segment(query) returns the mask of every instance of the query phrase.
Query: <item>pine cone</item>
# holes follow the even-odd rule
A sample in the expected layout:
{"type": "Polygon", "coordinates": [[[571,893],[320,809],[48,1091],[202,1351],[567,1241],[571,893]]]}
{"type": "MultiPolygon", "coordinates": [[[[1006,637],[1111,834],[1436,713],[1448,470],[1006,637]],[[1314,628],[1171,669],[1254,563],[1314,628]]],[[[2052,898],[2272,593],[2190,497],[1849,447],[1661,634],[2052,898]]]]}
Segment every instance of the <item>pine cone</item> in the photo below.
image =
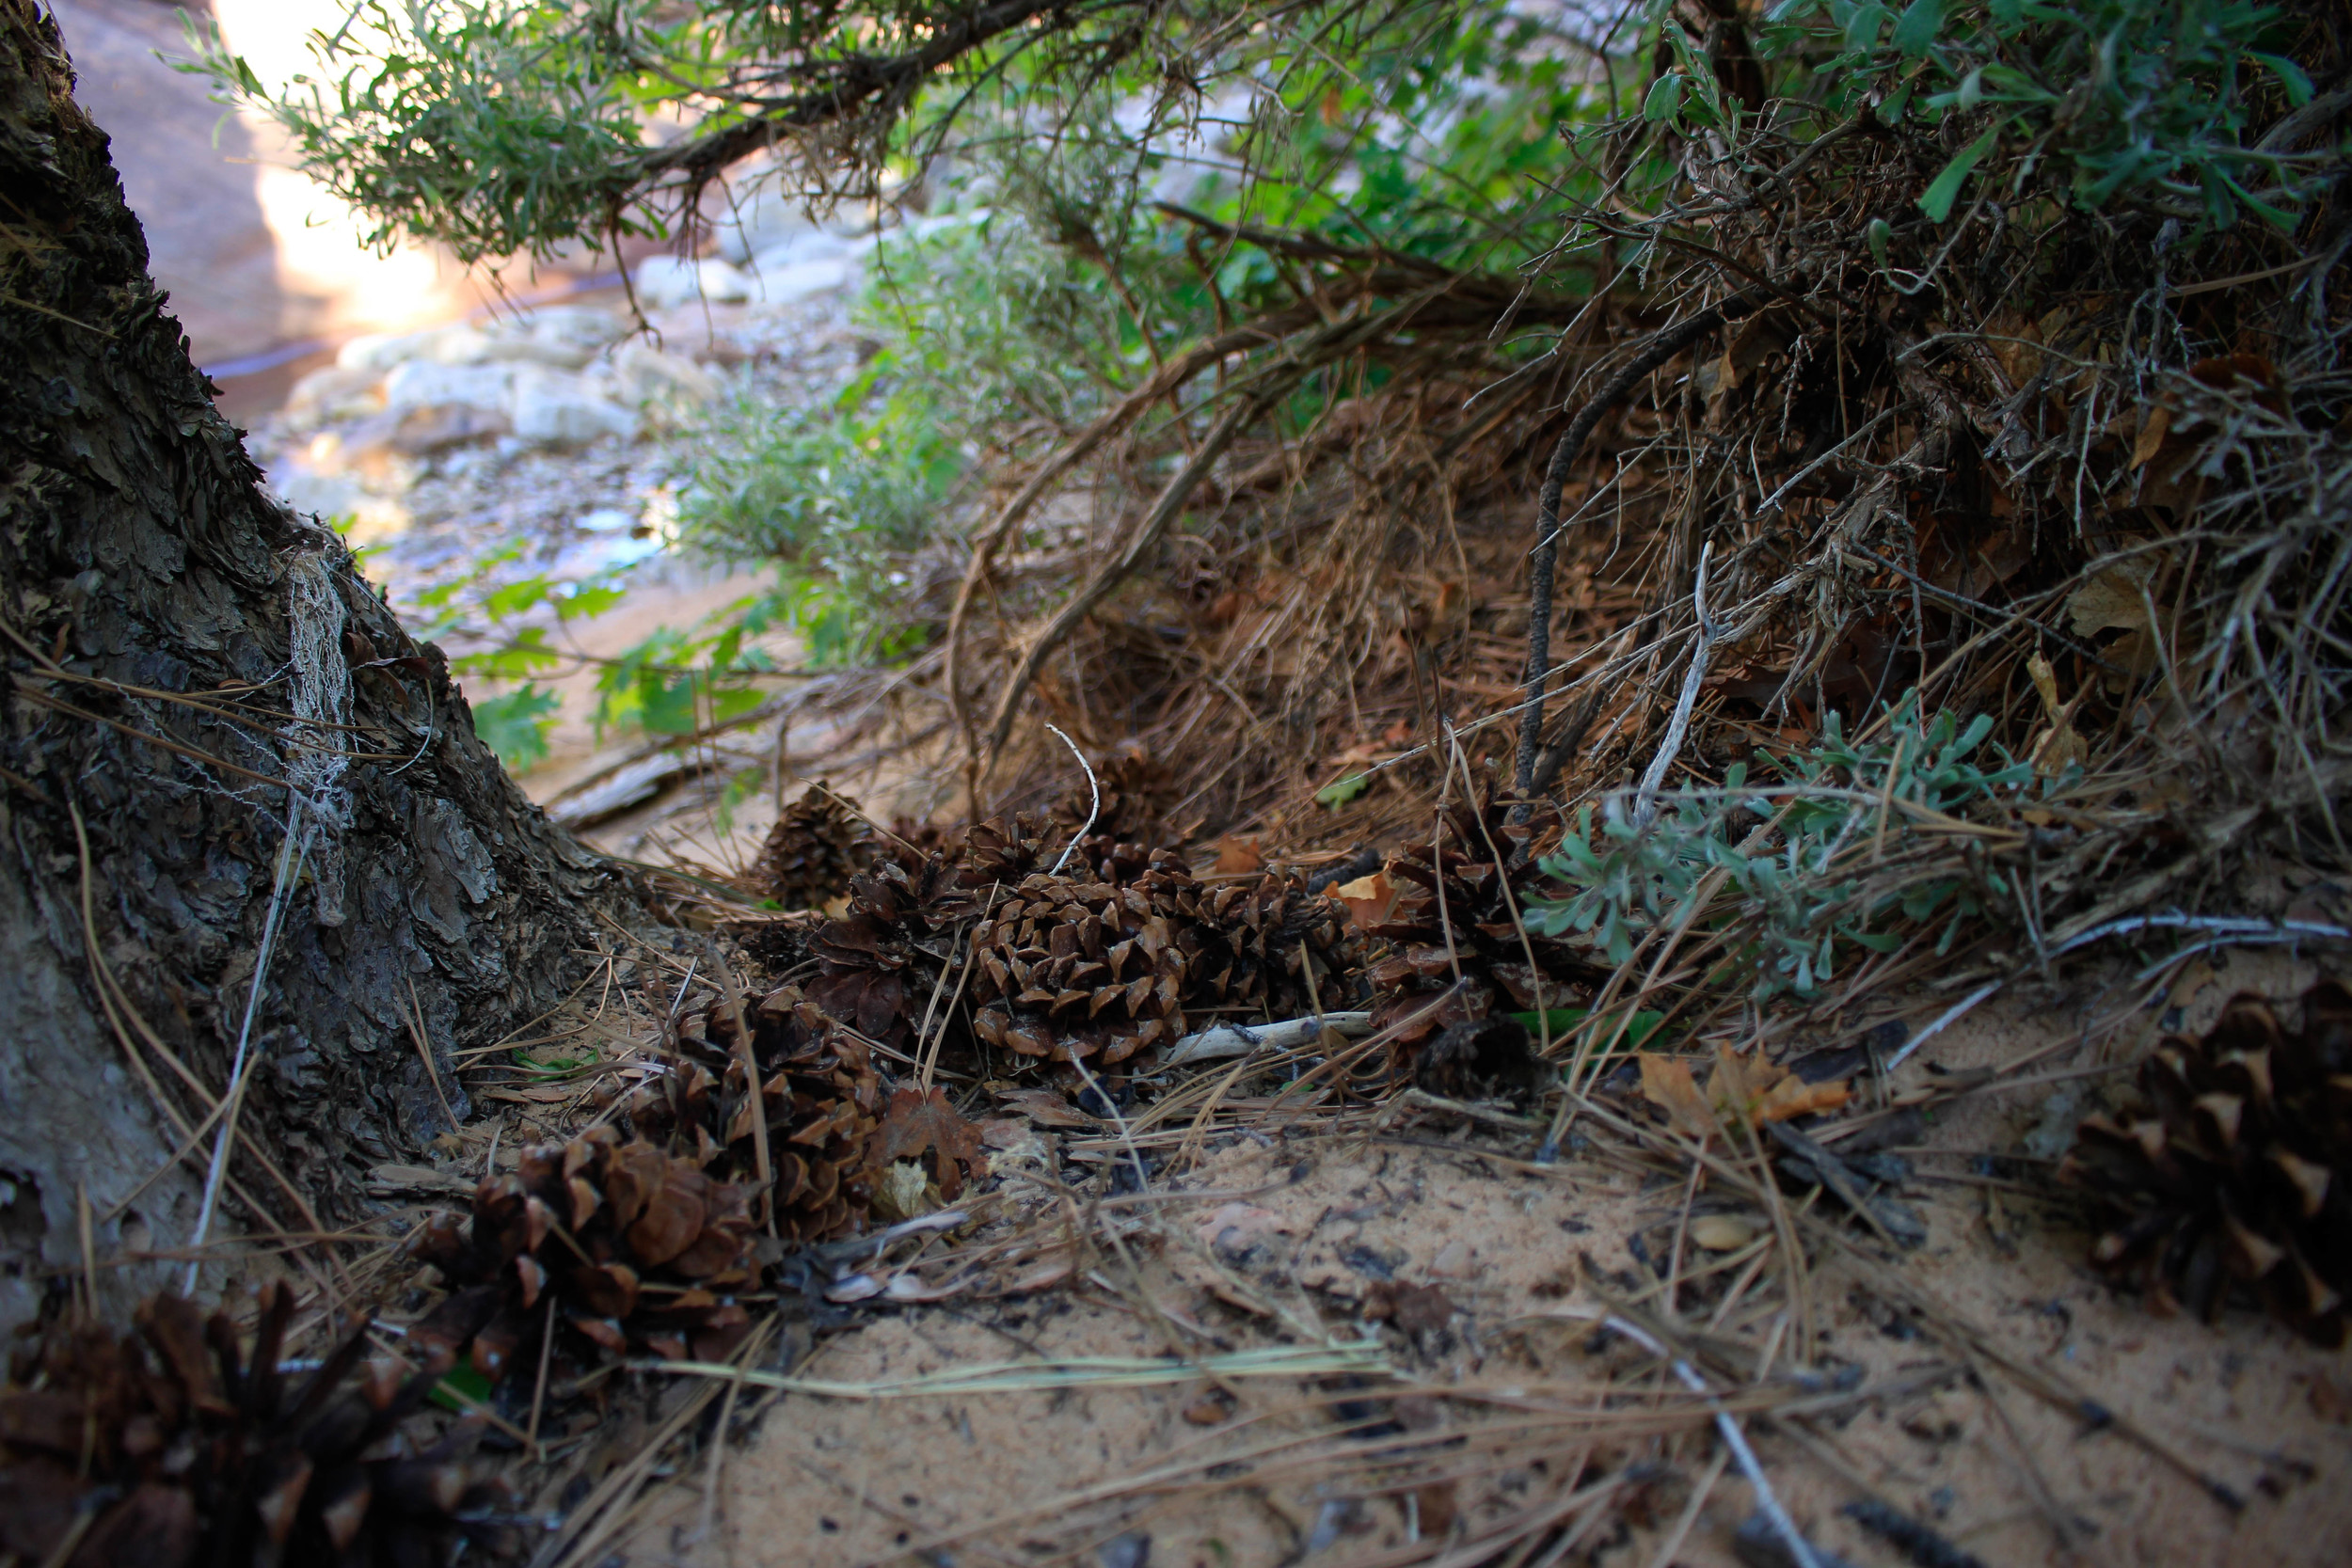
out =
{"type": "MultiPolygon", "coordinates": [[[[750,1009],[754,1056],[761,1074],[779,1237],[791,1243],[829,1241],[860,1227],[873,1197],[875,1173],[872,1145],[882,1092],[865,1040],[836,1027],[797,987],[784,986],[750,1009]]],[[[751,1106],[739,1056],[725,1069],[722,1118],[726,1167],[738,1180],[755,1180],[757,1164],[751,1106]]],[[[732,1051],[732,1018],[715,1008],[706,1022],[709,1037],[732,1051]]]]}
{"type": "Polygon", "coordinates": [[[1205,940],[1192,965],[1201,982],[1189,998],[1194,1006],[1248,1008],[1271,1020],[1343,1008],[1351,999],[1349,975],[1360,966],[1361,956],[1340,906],[1321,894],[1310,893],[1302,878],[1270,873],[1252,881],[1198,890],[1196,913],[1205,940]]]}
{"type": "Polygon", "coordinates": [[[670,1358],[723,1356],[749,1328],[749,1314],[727,1294],[751,1283],[755,1270],[747,1247],[754,1227],[751,1189],[705,1174],[719,1149],[707,1128],[717,1112],[711,1074],[691,1064],[663,1077],[646,1100],[630,1101],[646,1124],[687,1128],[697,1152],[681,1158],[642,1135],[627,1142],[612,1125],[594,1128],[566,1145],[526,1148],[515,1174],[487,1178],[477,1189],[469,1224],[440,1215],[412,1233],[407,1250],[436,1266],[453,1288],[451,1295],[409,1333],[412,1341],[451,1354],[470,1345],[470,1365],[492,1382],[503,1377],[536,1341],[552,1298],[559,1323],[605,1353],[625,1354],[632,1344],[670,1358]]]}
{"type": "Polygon", "coordinates": [[[813,785],[798,800],[788,804],[768,835],[748,877],[755,894],[788,909],[819,909],[832,904],[846,893],[852,879],[873,863],[874,849],[866,824],[848,804],[829,791],[813,785]]]}
{"type": "Polygon", "coordinates": [[[807,986],[807,995],[819,1008],[873,1040],[895,1046],[904,1044],[937,982],[946,946],[942,934],[973,912],[977,903],[965,884],[973,874],[938,856],[911,870],[895,862],[885,862],[852,882],[848,912],[822,927],[809,945],[819,961],[819,975],[807,986]],[[918,1010],[915,1019],[906,1016],[910,1006],[918,1010]]]}
{"type": "Polygon", "coordinates": [[[993,887],[1009,889],[1017,886],[1025,879],[1060,856],[1048,843],[1060,837],[1048,824],[1023,813],[1008,824],[993,820],[977,824],[966,830],[961,842],[947,859],[954,864],[956,886],[980,895],[993,887]]]}
{"type": "Polygon", "coordinates": [[[1507,822],[1508,808],[1491,802],[1479,812],[1459,804],[1448,811],[1440,845],[1421,844],[1391,857],[1385,872],[1401,889],[1386,916],[1364,933],[1390,946],[1365,972],[1373,991],[1373,1025],[1383,1030],[1413,1018],[1394,1038],[1398,1066],[1406,1067],[1420,1048],[1454,1023],[1482,1020],[1493,1013],[1579,1006],[1589,999],[1589,987],[1607,976],[1564,942],[1523,931],[1513,915],[1542,891],[1534,856],[1516,856],[1528,830],[1507,822]]]}
{"type": "Polygon", "coordinates": [[[2233,1288],[2261,1298],[2274,1314],[2317,1344],[2339,1348],[2346,1339],[2345,1295],[2352,1291],[2352,991],[2328,981],[2304,994],[2302,1029],[2286,1031],[2267,1005],[2253,996],[2235,997],[2203,1040],[2169,1037],[2141,1067],[2137,1085],[2146,1102],[2118,1122],[2087,1118],[2060,1175],[2089,1190],[2105,1224],[2090,1255],[2095,1267],[2141,1289],[2161,1310],[2184,1307],[2211,1322],[2233,1288]]]}
{"type": "Polygon", "coordinates": [[[1295,880],[1272,877],[1209,889],[1195,881],[1177,851],[1113,845],[1091,868],[1096,880],[1034,876],[1025,880],[976,936],[980,952],[971,988],[978,1006],[973,1026],[983,1040],[1025,1055],[1118,1064],[1142,1051],[1171,1043],[1186,1030],[1186,1008],[1281,1018],[1341,1002],[1338,970],[1353,966],[1337,908],[1295,880]],[[1317,976],[1311,992],[1302,972],[1310,963],[1317,976]]]}
{"type": "Polygon", "coordinates": [[[907,864],[945,853],[950,848],[951,832],[928,819],[898,814],[892,816],[889,836],[879,847],[880,856],[907,864]]]}
{"type": "Polygon", "coordinates": [[[1061,837],[1086,832],[1073,860],[1098,861],[1118,843],[1139,845],[1148,849],[1177,847],[1164,816],[1176,800],[1177,790],[1169,769],[1152,760],[1140,747],[1129,742],[1094,768],[1100,794],[1098,809],[1095,789],[1081,783],[1063,795],[1049,814],[1061,837]]]}
{"type": "Polygon", "coordinates": [[[138,1312],[138,1334],[119,1337],[92,1323],[50,1324],[15,1357],[0,1394],[0,1560],[55,1562],[86,1505],[97,1512],[68,1560],[75,1568],[190,1568],[272,1562],[408,1568],[448,1560],[460,1538],[486,1552],[511,1546],[495,1516],[511,1505],[501,1483],[479,1480],[458,1455],[478,1429],[466,1422],[444,1443],[419,1452],[400,1431],[440,1378],[390,1358],[365,1361],[364,1324],[306,1379],[289,1378],[279,1362],[294,1295],[282,1283],[264,1288],[258,1331],[248,1355],[227,1312],[204,1319],[194,1305],[169,1293],[151,1298],[138,1312]]]}
{"type": "Polygon", "coordinates": [[[987,1043],[1031,1057],[1118,1063],[1152,1046],[1172,1043],[1184,1030],[1183,996],[1191,974],[1189,952],[1201,946],[1197,929],[1179,905],[1178,889],[1191,884],[1180,859],[1165,851],[1136,880],[1087,882],[1038,874],[1025,879],[973,936],[978,950],[972,981],[975,1032],[987,1043]]]}

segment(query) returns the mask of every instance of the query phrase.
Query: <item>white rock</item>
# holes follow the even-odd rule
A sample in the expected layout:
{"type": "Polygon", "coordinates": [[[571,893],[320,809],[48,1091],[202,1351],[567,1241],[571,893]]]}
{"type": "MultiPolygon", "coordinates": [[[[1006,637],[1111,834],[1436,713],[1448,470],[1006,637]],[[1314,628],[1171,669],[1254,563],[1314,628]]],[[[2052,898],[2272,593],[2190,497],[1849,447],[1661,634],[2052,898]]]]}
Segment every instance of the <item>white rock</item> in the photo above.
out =
{"type": "Polygon", "coordinates": [[[627,325],[611,311],[590,307],[550,306],[494,324],[489,329],[488,357],[505,361],[536,363],[576,370],[587,364],[599,351],[624,335],[627,325]]]}
{"type": "Polygon", "coordinates": [[[372,335],[351,340],[339,350],[337,364],[345,369],[389,371],[401,364],[419,361],[453,365],[477,364],[490,356],[491,337],[470,325],[457,324],[419,331],[391,335],[372,335]]]}
{"type": "Polygon", "coordinates": [[[506,408],[516,369],[505,364],[447,364],[425,358],[412,358],[394,365],[384,380],[385,407],[392,412],[425,406],[455,404],[485,411],[506,408]]]}
{"type": "Polygon", "coordinates": [[[328,420],[364,416],[382,408],[381,374],[373,370],[335,365],[316,370],[301,377],[289,391],[283,412],[295,420],[328,420]]]}
{"type": "Polygon", "coordinates": [[[719,381],[710,372],[684,357],[659,350],[641,340],[630,340],[612,352],[612,373],[619,402],[640,407],[661,403],[701,405],[715,400],[721,389],[719,381]]]}
{"type": "Polygon", "coordinates": [[[856,269],[846,245],[828,255],[805,255],[795,245],[764,252],[755,261],[754,286],[758,297],[771,304],[789,304],[850,284],[856,269]]]}
{"type": "Polygon", "coordinates": [[[636,412],[601,396],[580,377],[538,366],[525,365],[515,369],[512,394],[506,407],[516,437],[544,444],[581,445],[610,435],[627,440],[635,437],[640,424],[636,412]]]}
{"type": "Polygon", "coordinates": [[[781,194],[772,184],[763,184],[740,196],[713,224],[719,255],[726,261],[739,265],[769,248],[818,231],[799,204],[781,194]]]}
{"type": "Polygon", "coordinates": [[[574,523],[580,529],[595,532],[613,532],[630,531],[637,526],[637,518],[621,508],[606,507],[593,510],[575,518],[574,523]]]}
{"type": "Polygon", "coordinates": [[[739,303],[752,298],[752,284],[739,269],[723,260],[713,258],[695,261],[659,255],[642,261],[632,275],[632,283],[642,304],[651,309],[666,309],[700,299],[710,303],[739,303]]]}

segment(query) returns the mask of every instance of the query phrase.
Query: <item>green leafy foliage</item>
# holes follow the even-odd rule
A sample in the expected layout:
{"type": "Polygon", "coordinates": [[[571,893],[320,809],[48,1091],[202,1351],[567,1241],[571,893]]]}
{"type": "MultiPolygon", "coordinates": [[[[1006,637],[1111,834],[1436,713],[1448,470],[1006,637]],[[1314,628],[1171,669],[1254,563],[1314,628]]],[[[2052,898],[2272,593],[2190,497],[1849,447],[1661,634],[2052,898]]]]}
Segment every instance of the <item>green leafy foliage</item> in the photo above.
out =
{"type": "MultiPolygon", "coordinates": [[[[1584,1007],[1547,1008],[1541,1015],[1534,1011],[1518,1012],[1508,1015],[1534,1035],[1545,1027],[1556,1039],[1583,1024],[1592,1017],[1592,1009],[1584,1007]]],[[[1634,1010],[1624,1022],[1622,1034],[1616,1036],[1618,1045],[1629,1050],[1642,1048],[1664,1024],[1667,1015],[1660,1010],[1634,1010]]],[[[1616,1019],[1625,1015],[1613,1013],[1605,1016],[1603,1024],[1595,1031],[1595,1037],[1606,1040],[1612,1037],[1616,1019]]]]}
{"type": "MultiPolygon", "coordinates": [[[[226,48],[217,23],[186,25],[194,58],[176,68],[210,77],[227,99],[265,104],[294,140],[302,166],[339,197],[377,220],[366,242],[388,254],[404,232],[443,241],[468,260],[523,252],[544,257],[567,239],[610,230],[614,178],[640,151],[645,96],[629,78],[639,43],[621,29],[579,25],[575,8],[560,5],[454,4],[433,0],[402,5],[362,0],[333,33],[314,33],[310,44],[319,76],[298,75],[276,100],[245,60],[226,48]]],[[[685,43],[689,32],[682,24],[648,32],[685,43]]],[[[625,231],[647,232],[650,226],[622,220],[625,231]]]]}
{"type": "Polygon", "coordinates": [[[473,701],[470,705],[477,735],[495,752],[511,772],[528,771],[548,754],[548,736],[562,704],[558,694],[528,682],[515,691],[473,701]]]}
{"type": "MultiPolygon", "coordinates": [[[[1572,890],[1564,899],[1531,900],[1525,921],[1532,931],[1585,940],[1613,964],[1625,964],[1645,937],[1661,927],[1720,932],[1756,996],[1813,995],[1853,948],[1885,953],[1901,944],[1901,931],[1942,923],[1938,947],[1947,949],[1966,922],[1983,912],[1977,888],[1963,878],[1942,873],[1911,879],[1872,875],[1915,843],[1922,817],[1947,816],[2022,786],[2033,776],[2029,767],[2006,761],[1989,769],[1972,761],[1993,726],[1981,716],[1963,724],[1947,713],[1923,723],[1909,697],[1891,713],[1887,739],[1859,745],[1847,741],[1838,714],[1827,714],[1822,741],[1774,759],[1787,784],[1770,790],[1748,786],[1745,767],[1734,767],[1721,790],[1684,789],[1647,825],[1635,824],[1613,797],[1597,825],[1590,806],[1542,869],[1572,890]]],[[[2001,892],[1998,871],[1986,872],[1989,887],[2001,892]]]]}
{"type": "Polygon", "coordinates": [[[762,699],[753,678],[774,669],[773,660],[752,641],[772,626],[772,595],[743,599],[709,616],[699,629],[682,630],[664,627],[600,667],[596,684],[599,701],[594,719],[598,730],[634,726],[658,735],[687,736],[750,712],[762,699]]]}
{"type": "Polygon", "coordinates": [[[1351,802],[1361,796],[1371,784],[1371,774],[1355,774],[1342,779],[1317,792],[1314,797],[1317,803],[1330,809],[1336,810],[1351,802]]]}
{"type": "Polygon", "coordinates": [[[1964,140],[1920,198],[1919,207],[1932,221],[1943,222],[1979,166],[1999,169],[2020,195],[2044,165],[2074,201],[2086,208],[2138,204],[2223,229],[2246,212],[2282,229],[2310,197],[2329,152],[2296,153],[2249,144],[2246,134],[2266,104],[2298,105],[2312,97],[2312,84],[2285,54],[2295,23],[2289,8],[2245,0],[1913,0],[1897,15],[1876,0],[1782,0],[1769,11],[1765,51],[1782,59],[1809,61],[1822,107],[1842,116],[1871,104],[1883,124],[1915,114],[1933,124],[1954,116],[1964,140]],[[2014,148],[2015,155],[1985,165],[1997,147],[2014,148]]]}

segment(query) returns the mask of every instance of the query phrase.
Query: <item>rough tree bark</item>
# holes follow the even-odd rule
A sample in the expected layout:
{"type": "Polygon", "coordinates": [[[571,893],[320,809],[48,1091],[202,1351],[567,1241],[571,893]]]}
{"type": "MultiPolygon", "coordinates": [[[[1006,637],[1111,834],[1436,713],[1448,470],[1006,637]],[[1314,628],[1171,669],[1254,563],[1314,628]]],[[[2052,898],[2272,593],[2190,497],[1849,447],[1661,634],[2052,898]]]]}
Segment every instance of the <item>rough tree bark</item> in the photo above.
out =
{"type": "MultiPolygon", "coordinates": [[[[529,804],[479,739],[437,648],[412,643],[333,535],[273,504],[147,275],[145,242],[108,162],[106,136],[71,102],[71,69],[55,25],[28,0],[0,0],[0,647],[8,681],[0,739],[0,1311],[5,1323],[82,1269],[85,1227],[99,1260],[185,1246],[196,1224],[214,1134],[203,1126],[245,1037],[250,1067],[215,1232],[332,1226],[361,1209],[365,1168],[416,1150],[468,1110],[451,1053],[499,1037],[556,1004],[585,974],[598,907],[624,908],[628,887],[529,804]],[[271,952],[246,1027],[266,933],[271,952]]],[[[154,1281],[151,1266],[98,1270],[110,1307],[154,1281]]]]}

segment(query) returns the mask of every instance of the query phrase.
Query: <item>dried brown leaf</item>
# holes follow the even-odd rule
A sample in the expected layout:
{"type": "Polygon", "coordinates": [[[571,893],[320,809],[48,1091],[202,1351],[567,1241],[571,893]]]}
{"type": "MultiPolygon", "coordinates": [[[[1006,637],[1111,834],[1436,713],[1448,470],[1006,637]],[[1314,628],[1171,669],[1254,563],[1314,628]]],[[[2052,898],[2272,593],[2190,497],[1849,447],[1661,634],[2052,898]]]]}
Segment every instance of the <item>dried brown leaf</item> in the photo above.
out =
{"type": "Polygon", "coordinates": [[[1383,869],[1334,888],[1331,893],[1347,909],[1351,924],[1360,928],[1379,924],[1387,918],[1397,895],[1396,886],[1383,869]]]}
{"type": "Polygon", "coordinates": [[[1249,838],[1227,837],[1217,841],[1217,856],[1213,869],[1215,873],[1225,875],[1244,875],[1257,872],[1263,868],[1263,859],[1259,839],[1253,836],[1249,838]]]}
{"type": "Polygon", "coordinates": [[[933,1174],[944,1198],[952,1201],[961,1190],[965,1175],[985,1172],[986,1163],[979,1128],[954,1109],[942,1088],[924,1089],[903,1085],[894,1092],[887,1111],[875,1135],[870,1159],[879,1166],[930,1151],[934,1154],[933,1174]]]}
{"type": "Polygon", "coordinates": [[[1644,1096],[1667,1114],[1678,1128],[1692,1137],[1704,1140],[1717,1132],[1717,1123],[1707,1098],[1701,1094],[1688,1063],[1677,1057],[1645,1053],[1640,1059],[1644,1096]]]}

